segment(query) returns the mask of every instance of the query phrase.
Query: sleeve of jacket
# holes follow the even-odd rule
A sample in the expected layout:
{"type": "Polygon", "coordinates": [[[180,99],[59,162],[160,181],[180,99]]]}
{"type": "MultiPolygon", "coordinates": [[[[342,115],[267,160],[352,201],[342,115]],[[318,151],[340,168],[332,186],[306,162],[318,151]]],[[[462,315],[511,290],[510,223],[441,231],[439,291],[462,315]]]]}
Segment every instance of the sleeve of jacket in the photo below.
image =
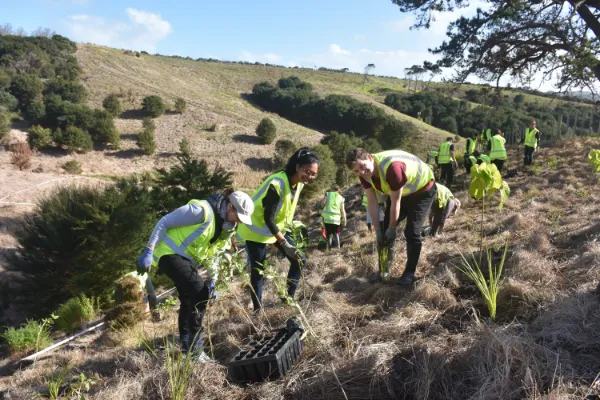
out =
{"type": "Polygon", "coordinates": [[[168,229],[185,226],[195,225],[204,222],[205,217],[204,213],[204,209],[196,204],[190,203],[192,204],[187,204],[179,208],[167,215],[161,218],[155,227],[148,242],[148,245],[154,247],[164,238],[168,229]]]}
{"type": "Polygon", "coordinates": [[[265,223],[271,233],[274,235],[278,233],[279,229],[275,223],[276,211],[280,198],[279,194],[272,184],[270,185],[266,194],[262,201],[263,205],[265,223]]]}

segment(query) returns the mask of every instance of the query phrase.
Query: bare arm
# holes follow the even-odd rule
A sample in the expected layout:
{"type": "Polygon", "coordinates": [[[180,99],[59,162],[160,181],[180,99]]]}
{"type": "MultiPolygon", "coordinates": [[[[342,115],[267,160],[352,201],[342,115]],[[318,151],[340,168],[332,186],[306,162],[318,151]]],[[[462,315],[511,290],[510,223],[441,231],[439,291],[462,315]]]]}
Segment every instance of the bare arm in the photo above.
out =
{"type": "Polygon", "coordinates": [[[371,217],[372,223],[375,229],[376,230],[381,229],[379,218],[379,206],[376,194],[374,188],[369,188],[364,190],[368,200],[367,211],[371,217]]]}
{"type": "Polygon", "coordinates": [[[392,191],[390,194],[390,198],[391,204],[389,216],[390,216],[389,228],[397,228],[397,222],[399,218],[401,202],[401,198],[402,188],[396,191],[392,191]]]}
{"type": "Polygon", "coordinates": [[[342,203],[342,210],[341,208],[342,213],[342,217],[344,225],[345,226],[347,222],[347,218],[345,208],[345,203],[346,202],[342,203]]]}

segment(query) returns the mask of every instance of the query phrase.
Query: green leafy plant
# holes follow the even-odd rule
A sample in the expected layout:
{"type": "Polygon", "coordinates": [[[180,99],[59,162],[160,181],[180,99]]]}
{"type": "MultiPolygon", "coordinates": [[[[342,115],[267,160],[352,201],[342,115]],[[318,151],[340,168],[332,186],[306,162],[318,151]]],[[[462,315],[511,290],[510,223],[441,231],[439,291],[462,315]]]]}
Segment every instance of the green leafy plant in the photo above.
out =
{"type": "Polygon", "coordinates": [[[485,301],[489,311],[491,320],[496,320],[497,298],[498,294],[503,282],[502,273],[508,248],[509,241],[507,239],[504,249],[502,259],[498,265],[492,265],[492,252],[489,248],[486,250],[488,271],[488,278],[483,273],[481,267],[481,261],[478,262],[474,255],[470,263],[461,253],[462,261],[460,266],[455,265],[455,267],[467,276],[477,287],[481,293],[485,301]]]}
{"type": "Polygon", "coordinates": [[[588,155],[588,159],[590,164],[595,172],[600,172],[600,150],[591,150],[589,154],[588,155]]]}
{"type": "Polygon", "coordinates": [[[146,155],[153,155],[156,150],[156,145],[155,138],[153,130],[149,129],[144,129],[138,135],[137,144],[142,150],[146,155]]]}
{"type": "Polygon", "coordinates": [[[61,390],[65,381],[65,379],[72,369],[70,365],[68,365],[55,372],[48,377],[44,377],[44,382],[47,386],[48,392],[48,397],[51,399],[57,399],[63,394],[64,390],[61,390]]]}
{"type": "Polygon", "coordinates": [[[52,344],[52,341],[50,337],[50,328],[57,316],[51,314],[51,317],[40,320],[42,321],[29,320],[18,328],[10,327],[4,333],[0,335],[6,342],[11,352],[28,352],[37,351],[52,344]]]}
{"type": "Polygon", "coordinates": [[[70,389],[69,394],[70,398],[85,399],[85,395],[84,394],[90,391],[92,386],[96,384],[97,380],[91,377],[89,377],[81,371],[77,377],[76,381],[70,384],[70,389]]]}
{"type": "Polygon", "coordinates": [[[551,169],[553,170],[557,169],[558,165],[558,159],[555,157],[551,157],[547,162],[547,166],[551,169]]]}
{"type": "MultiPolygon", "coordinates": [[[[165,356],[164,361],[164,366],[168,374],[171,393],[171,398],[174,400],[183,400],[190,386],[195,364],[193,352],[189,351],[183,354],[172,342],[165,338],[164,345],[164,352],[165,356]]],[[[151,353],[158,359],[161,359],[151,347],[147,346],[151,353]]]]}
{"type": "Polygon", "coordinates": [[[70,299],[65,303],[59,307],[56,313],[58,317],[56,321],[56,328],[67,333],[73,332],[79,328],[82,325],[93,320],[97,317],[99,308],[97,300],[92,297],[89,298],[83,294],[79,294],[79,295],[70,299]]]}

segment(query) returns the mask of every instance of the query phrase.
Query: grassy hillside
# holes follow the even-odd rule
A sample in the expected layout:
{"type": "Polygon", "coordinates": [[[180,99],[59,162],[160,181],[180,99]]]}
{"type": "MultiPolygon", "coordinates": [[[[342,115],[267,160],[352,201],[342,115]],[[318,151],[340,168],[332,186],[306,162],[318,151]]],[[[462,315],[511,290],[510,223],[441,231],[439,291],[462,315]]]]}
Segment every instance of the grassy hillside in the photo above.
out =
{"type": "MultiPolygon", "coordinates": [[[[315,333],[307,336],[304,353],[287,378],[246,387],[233,385],[227,380],[226,369],[218,364],[195,366],[187,399],[345,399],[389,399],[537,399],[556,400],[581,399],[600,390],[594,383],[600,368],[600,294],[596,288],[600,279],[600,198],[596,190],[599,174],[593,174],[585,158],[590,149],[600,147],[598,139],[574,140],[555,144],[536,153],[535,168],[507,180],[513,192],[501,212],[491,203],[483,225],[488,245],[500,250],[505,240],[510,241],[503,285],[499,295],[497,321],[491,322],[478,290],[455,267],[460,261],[460,253],[477,255],[481,204],[470,200],[463,190],[454,191],[464,207],[447,222],[443,238],[425,240],[414,289],[397,285],[394,280],[387,284],[368,284],[368,277],[375,272],[377,263],[373,248],[374,234],[367,234],[356,190],[346,192],[349,223],[343,234],[344,248],[330,253],[311,249],[297,297],[315,333]]],[[[124,332],[107,332],[82,339],[63,350],[37,360],[36,365],[0,376],[0,393],[7,391],[12,398],[31,398],[48,390],[45,381],[68,366],[65,383],[83,373],[94,381],[86,399],[127,399],[170,398],[170,386],[164,354],[158,347],[176,331],[176,310],[172,310],[160,324],[149,323],[124,332]],[[154,356],[145,345],[155,349],[154,356]]],[[[237,282],[212,305],[205,320],[206,338],[210,335],[217,362],[226,363],[253,338],[268,333],[294,314],[294,309],[277,307],[277,296],[272,283],[266,283],[265,313],[258,316],[248,315],[249,294],[237,282]]],[[[405,264],[404,249],[402,245],[391,274],[397,279],[405,264]]],[[[302,216],[315,235],[319,218],[313,214],[302,216]]],[[[516,167],[522,155],[514,149],[509,152],[509,167],[516,167]]],[[[287,271],[288,263],[276,260],[279,271],[287,271]]],[[[467,184],[464,175],[460,174],[457,187],[467,184]]],[[[497,262],[500,254],[495,250],[492,259],[497,262]]],[[[11,363],[7,358],[0,365],[11,363]]]]}

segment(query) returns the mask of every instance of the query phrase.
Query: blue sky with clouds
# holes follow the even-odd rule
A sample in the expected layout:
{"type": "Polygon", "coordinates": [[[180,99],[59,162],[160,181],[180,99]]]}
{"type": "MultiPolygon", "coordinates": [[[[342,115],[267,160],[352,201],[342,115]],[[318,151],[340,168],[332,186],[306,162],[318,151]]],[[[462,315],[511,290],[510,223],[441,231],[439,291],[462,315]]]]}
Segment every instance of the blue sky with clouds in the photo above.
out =
{"type": "Polygon", "coordinates": [[[266,0],[251,2],[240,0],[219,1],[99,0],[0,0],[0,24],[9,23],[15,28],[22,27],[28,32],[40,27],[47,27],[76,41],[172,55],[267,62],[289,66],[345,68],[360,72],[367,63],[375,63],[377,74],[403,76],[403,68],[434,58],[426,50],[444,40],[447,25],[462,13],[474,12],[477,1],[467,10],[440,15],[431,30],[409,31],[413,19],[411,15],[401,14],[391,0],[307,0],[294,2],[287,0],[266,0]]]}

